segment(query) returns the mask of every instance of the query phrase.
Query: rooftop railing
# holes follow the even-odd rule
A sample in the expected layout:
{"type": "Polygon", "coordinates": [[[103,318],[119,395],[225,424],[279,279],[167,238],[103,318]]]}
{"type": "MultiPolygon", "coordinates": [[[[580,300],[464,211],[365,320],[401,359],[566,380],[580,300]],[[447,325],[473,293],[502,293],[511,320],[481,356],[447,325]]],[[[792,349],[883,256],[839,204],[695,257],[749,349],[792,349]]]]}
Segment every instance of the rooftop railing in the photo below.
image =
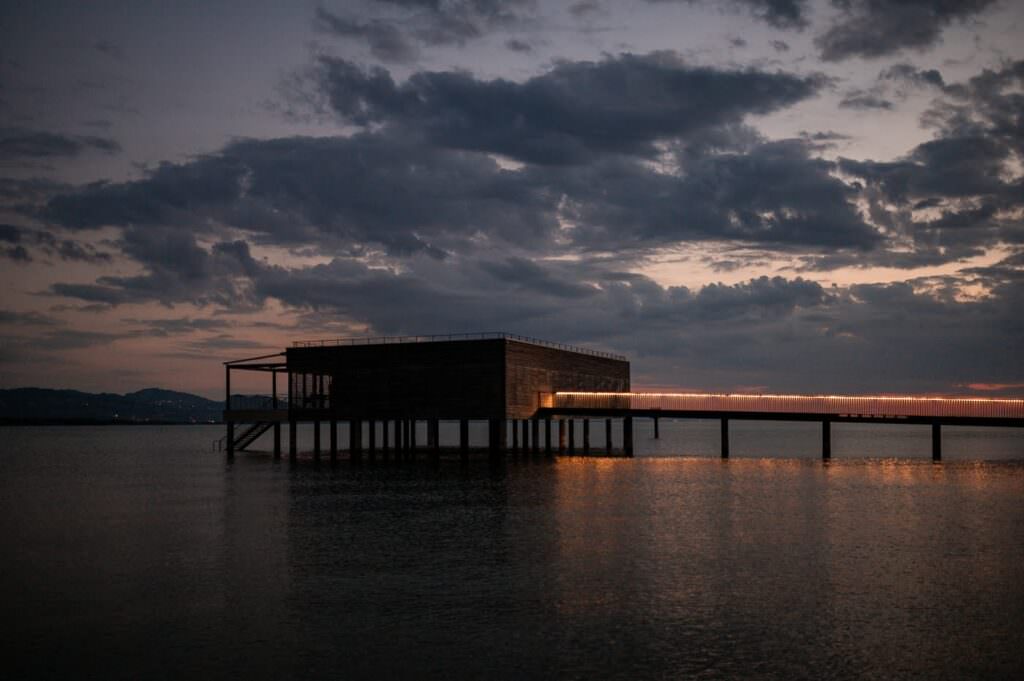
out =
{"type": "Polygon", "coordinates": [[[292,347],[303,348],[342,346],[420,343],[457,341],[506,339],[535,345],[603,358],[625,361],[627,358],[623,355],[539,339],[521,335],[502,332],[486,332],[482,333],[468,333],[433,335],[353,337],[316,340],[303,340],[294,342],[292,347]]]}

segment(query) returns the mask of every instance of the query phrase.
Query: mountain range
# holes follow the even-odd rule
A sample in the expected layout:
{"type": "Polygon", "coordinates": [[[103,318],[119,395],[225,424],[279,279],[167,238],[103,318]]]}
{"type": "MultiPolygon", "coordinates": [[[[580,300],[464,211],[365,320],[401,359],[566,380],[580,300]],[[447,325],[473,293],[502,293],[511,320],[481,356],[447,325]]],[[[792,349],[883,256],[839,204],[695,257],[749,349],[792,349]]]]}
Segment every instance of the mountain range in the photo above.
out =
{"type": "MultiPolygon", "coordinates": [[[[0,422],[13,423],[209,423],[221,421],[224,403],[192,394],[156,388],[149,388],[126,394],[90,393],[67,389],[18,388],[0,390],[0,422]]],[[[234,396],[233,403],[240,399],[250,399],[245,396],[234,396]]]]}

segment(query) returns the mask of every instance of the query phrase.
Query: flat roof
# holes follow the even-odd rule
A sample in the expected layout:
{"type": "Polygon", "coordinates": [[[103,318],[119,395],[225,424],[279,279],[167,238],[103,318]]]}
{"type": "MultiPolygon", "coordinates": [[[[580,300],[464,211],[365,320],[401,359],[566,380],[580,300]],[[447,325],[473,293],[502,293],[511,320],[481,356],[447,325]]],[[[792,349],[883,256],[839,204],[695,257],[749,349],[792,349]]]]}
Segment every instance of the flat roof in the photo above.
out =
{"type": "Polygon", "coordinates": [[[504,332],[484,332],[478,333],[443,334],[439,335],[379,336],[355,337],[293,341],[293,348],[317,348],[321,347],[399,344],[462,341],[493,340],[509,340],[576,353],[621,361],[628,361],[624,355],[567,344],[550,341],[504,332]]]}

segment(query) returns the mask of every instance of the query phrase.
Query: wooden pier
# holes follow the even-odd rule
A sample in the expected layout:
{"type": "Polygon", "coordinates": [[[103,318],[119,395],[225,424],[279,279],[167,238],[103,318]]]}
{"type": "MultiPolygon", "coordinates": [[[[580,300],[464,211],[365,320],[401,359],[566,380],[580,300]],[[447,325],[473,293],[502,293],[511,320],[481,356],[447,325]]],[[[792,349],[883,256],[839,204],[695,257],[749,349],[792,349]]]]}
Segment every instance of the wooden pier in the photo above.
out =
{"type": "Polygon", "coordinates": [[[820,421],[823,459],[831,458],[831,423],[851,422],[931,425],[933,460],[942,460],[941,426],[1024,426],[1024,399],[1010,399],[811,395],[769,395],[630,392],[630,366],[625,357],[504,333],[437,336],[363,338],[300,342],[283,352],[225,363],[227,433],[221,442],[229,458],[272,430],[274,457],[282,457],[281,425],[288,424],[288,456],[294,460],[298,455],[298,430],[303,423],[312,425],[314,460],[326,453],[335,462],[341,449],[338,437],[339,422],[348,425],[347,456],[352,460],[384,458],[408,459],[423,451],[432,456],[455,451],[465,460],[475,448],[497,458],[509,454],[634,455],[634,419],[651,418],[655,438],[660,436],[660,419],[712,419],[720,421],[722,458],[729,458],[729,422],[735,420],[820,421]],[[272,394],[257,404],[232,398],[231,377],[237,371],[270,373],[272,394]],[[486,422],[486,446],[473,448],[470,444],[471,422],[486,422]],[[457,444],[442,447],[441,422],[457,422],[457,444]],[[613,420],[621,421],[621,443],[612,443],[613,420]],[[593,427],[604,422],[604,441],[593,440],[593,427]],[[327,445],[320,436],[323,422],[329,427],[327,445]],[[279,395],[279,373],[288,391],[279,395]],[[425,426],[425,441],[417,439],[421,424],[425,426]]]}

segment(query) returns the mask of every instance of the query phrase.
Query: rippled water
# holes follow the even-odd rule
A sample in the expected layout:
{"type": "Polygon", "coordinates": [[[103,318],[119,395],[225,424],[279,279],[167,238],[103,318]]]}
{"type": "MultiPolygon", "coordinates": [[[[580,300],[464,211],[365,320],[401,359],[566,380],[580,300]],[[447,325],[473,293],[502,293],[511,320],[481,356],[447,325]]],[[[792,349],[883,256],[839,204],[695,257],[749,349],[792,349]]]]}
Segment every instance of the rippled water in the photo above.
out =
{"type": "Polygon", "coordinates": [[[216,427],[1,428],[0,534],[6,677],[123,678],[322,678],[451,677],[488,678],[1020,678],[1024,663],[1024,455],[1019,434],[999,431],[947,435],[945,462],[932,465],[927,437],[886,430],[841,434],[836,426],[832,463],[817,461],[818,431],[751,423],[733,437],[733,459],[652,456],[669,453],[717,453],[710,423],[667,428],[658,442],[639,434],[637,459],[512,459],[499,468],[484,461],[363,465],[274,462],[266,453],[240,454],[231,465],[209,448],[222,431],[216,427]],[[797,458],[755,458],[776,451],[797,458]]]}

